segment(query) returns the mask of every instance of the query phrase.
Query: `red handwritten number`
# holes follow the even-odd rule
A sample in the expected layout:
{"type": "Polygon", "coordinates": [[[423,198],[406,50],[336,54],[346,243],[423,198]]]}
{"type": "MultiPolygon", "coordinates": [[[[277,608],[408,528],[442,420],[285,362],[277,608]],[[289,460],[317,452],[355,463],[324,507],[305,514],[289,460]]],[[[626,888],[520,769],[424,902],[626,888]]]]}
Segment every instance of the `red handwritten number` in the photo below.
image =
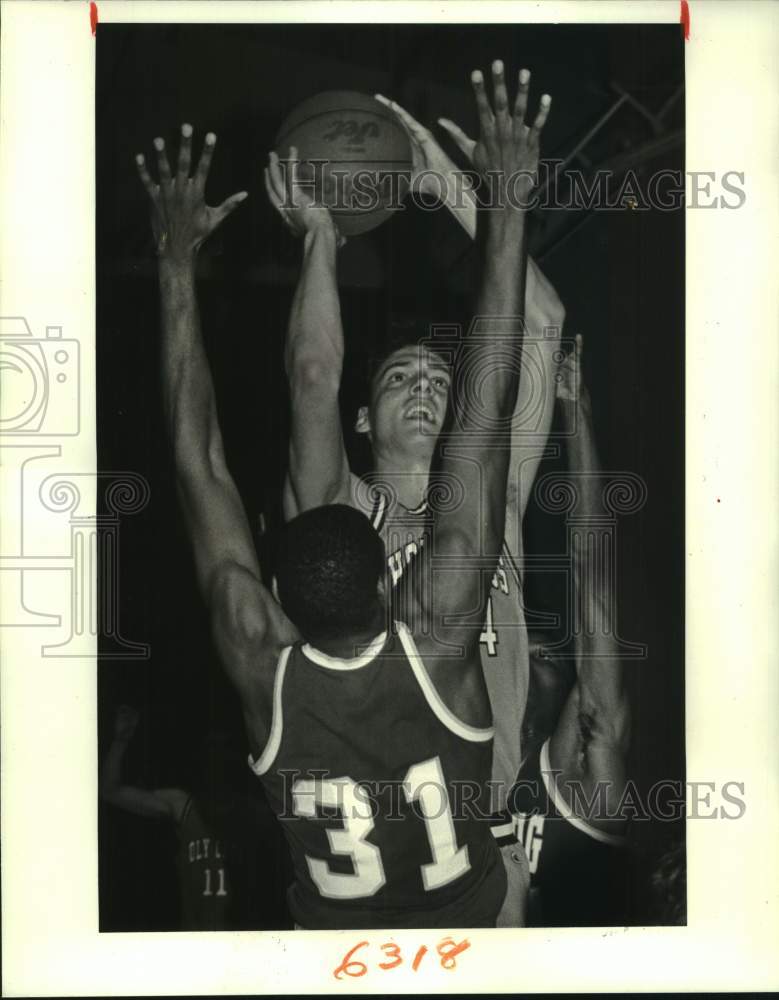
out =
{"type": "Polygon", "coordinates": [[[417,952],[412,965],[412,970],[416,972],[423,957],[426,953],[428,949],[424,945],[419,948],[417,952]]]}
{"type": "Polygon", "coordinates": [[[470,943],[466,938],[457,945],[451,937],[442,940],[437,947],[437,951],[441,959],[441,966],[445,969],[451,970],[455,968],[455,957],[465,950],[470,947],[470,943]]]}
{"type": "Polygon", "coordinates": [[[399,947],[395,942],[390,942],[381,945],[381,949],[394,960],[391,962],[385,962],[379,963],[379,967],[383,969],[391,969],[402,963],[403,960],[401,956],[399,947]],[[387,951],[387,949],[391,949],[391,951],[387,951]]]}
{"type": "Polygon", "coordinates": [[[368,945],[368,941],[361,941],[350,950],[345,956],[341,964],[334,970],[333,974],[336,979],[341,979],[343,974],[353,977],[359,977],[365,975],[367,971],[367,966],[362,962],[355,960],[351,960],[352,955],[359,949],[368,945]],[[357,967],[358,971],[350,971],[350,967],[357,967]]]}
{"type": "MultiPolygon", "coordinates": [[[[465,938],[457,944],[450,936],[441,940],[436,948],[442,968],[450,971],[456,967],[456,957],[470,947],[470,942],[465,938]]],[[[368,945],[369,941],[361,941],[346,953],[342,962],[333,972],[334,977],[339,980],[345,975],[356,978],[366,974],[368,967],[364,962],[357,960],[352,957],[358,950],[368,945]]],[[[377,964],[383,971],[394,968],[403,963],[400,947],[394,942],[386,942],[379,947],[390,960],[377,964]]],[[[411,967],[414,972],[418,971],[422,960],[428,950],[427,946],[421,945],[417,951],[411,967]]]]}

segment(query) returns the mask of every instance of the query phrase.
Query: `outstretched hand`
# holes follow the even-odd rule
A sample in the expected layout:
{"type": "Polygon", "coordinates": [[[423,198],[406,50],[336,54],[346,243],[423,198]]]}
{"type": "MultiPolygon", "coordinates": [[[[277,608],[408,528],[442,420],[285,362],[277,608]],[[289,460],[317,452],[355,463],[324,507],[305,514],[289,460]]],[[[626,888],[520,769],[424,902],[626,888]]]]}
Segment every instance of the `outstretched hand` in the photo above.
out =
{"type": "Polygon", "coordinates": [[[282,171],[281,161],[275,151],[269,154],[269,164],[264,171],[265,186],[270,202],[278,212],[283,222],[294,236],[303,237],[309,232],[321,227],[332,230],[339,248],[345,244],[346,239],[340,232],[327,206],[316,200],[310,192],[311,184],[301,178],[300,165],[297,146],[290,146],[289,157],[285,164],[286,170],[282,171]],[[284,183],[288,177],[289,184],[284,183]]]}
{"type": "Polygon", "coordinates": [[[114,737],[119,740],[129,741],[132,737],[138,724],[140,716],[136,709],[128,705],[121,705],[117,711],[115,719],[114,730],[114,737]]]}
{"type": "Polygon", "coordinates": [[[152,227],[159,257],[183,260],[193,256],[205,240],[249,194],[244,190],[225,199],[220,205],[213,207],[205,204],[205,187],[216,142],[216,135],[211,132],[207,133],[203,150],[193,176],[190,177],[191,151],[193,130],[190,124],[183,124],[175,176],[171,171],[164,140],[159,137],[154,139],[159,183],[155,184],[149,172],[143,154],[137,154],[135,158],[139,176],[149,196],[152,207],[152,227]]]}
{"type": "Polygon", "coordinates": [[[440,120],[482,175],[497,174],[504,192],[508,189],[518,194],[527,195],[535,182],[540,152],[540,136],[547,119],[551,105],[551,97],[545,94],[541,97],[539,110],[531,126],[525,125],[531,72],[526,69],[519,70],[517,95],[512,110],[510,107],[502,60],[497,60],[492,63],[494,112],[487,96],[482,72],[476,69],[471,76],[480,123],[480,138],[474,143],[456,126],[446,120],[440,120]]]}
{"type": "Polygon", "coordinates": [[[454,178],[463,175],[456,165],[444,151],[432,133],[396,102],[380,94],[374,94],[375,98],[394,113],[409,138],[412,156],[411,188],[426,195],[440,198],[454,178]],[[442,178],[439,182],[435,177],[442,178]]]}

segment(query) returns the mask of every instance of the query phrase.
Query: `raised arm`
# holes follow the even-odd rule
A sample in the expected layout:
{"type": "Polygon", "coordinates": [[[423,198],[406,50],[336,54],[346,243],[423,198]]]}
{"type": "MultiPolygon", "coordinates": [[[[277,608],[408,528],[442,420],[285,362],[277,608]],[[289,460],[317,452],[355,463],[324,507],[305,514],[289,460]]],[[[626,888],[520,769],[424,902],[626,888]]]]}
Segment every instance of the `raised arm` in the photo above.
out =
{"type": "Polygon", "coordinates": [[[343,439],[339,403],[344,347],[336,273],[336,252],[343,241],[327,208],[316,204],[310,186],[299,174],[296,148],[292,147],[285,165],[289,184],[275,152],[270,154],[269,166],[265,169],[265,183],[269,198],[289,230],[303,241],[303,260],[290,314],[285,351],[285,363],[291,398],[291,429],[288,471],[283,493],[284,515],[288,519],[313,507],[336,502],[348,503],[350,498],[350,472],[343,439]]]}
{"type": "Polygon", "coordinates": [[[214,133],[207,134],[198,167],[190,178],[192,127],[185,124],[182,128],[176,174],[172,174],[162,138],[154,139],[160,183],[154,184],[142,155],[136,157],[139,174],[151,201],[153,228],[157,244],[161,298],[161,351],[164,416],[174,459],[178,496],[192,546],[199,589],[209,609],[224,665],[245,703],[256,697],[256,663],[252,666],[249,637],[256,642],[276,642],[275,620],[269,617],[269,598],[260,582],[260,572],[251,532],[240,496],[226,464],[212,380],[203,343],[195,287],[196,256],[202,243],[247,195],[240,191],[215,208],[205,204],[205,186],[216,141],[214,133]],[[224,656],[225,633],[231,631],[230,656],[224,656]],[[235,632],[235,621],[243,622],[244,633],[235,632]]]}
{"type": "MultiPolygon", "coordinates": [[[[604,790],[604,804],[613,812],[623,793],[626,779],[625,762],[629,739],[630,715],[611,617],[612,597],[604,591],[601,574],[590,572],[587,554],[577,547],[573,554],[573,571],[582,617],[575,641],[577,680],[550,741],[550,761],[552,768],[562,770],[560,787],[567,797],[570,793],[564,782],[571,779],[581,781],[590,795],[600,781],[604,790]]],[[[598,535],[597,517],[602,516],[601,491],[595,475],[600,469],[593,430],[590,398],[581,376],[582,337],[577,335],[575,346],[561,367],[558,399],[565,427],[570,434],[567,447],[569,468],[579,495],[579,509],[584,518],[593,518],[593,531],[598,535]]],[[[606,810],[602,809],[591,818],[598,825],[602,824],[606,810]]]]}
{"type": "Polygon", "coordinates": [[[108,751],[101,765],[99,779],[99,792],[102,799],[110,804],[133,814],[148,818],[178,821],[188,796],[182,789],[163,789],[154,791],[137,787],[126,783],[123,776],[123,765],[127,749],[138,725],[139,715],[131,706],[123,705],[118,709],[114,724],[114,735],[108,751]]]}
{"type": "MultiPolygon", "coordinates": [[[[516,555],[521,549],[520,525],[551,426],[555,397],[556,354],[565,317],[565,309],[555,289],[533,258],[528,255],[524,304],[526,328],[525,352],[527,361],[523,366],[516,403],[507,495],[509,509],[506,537],[510,548],[516,555]]],[[[409,136],[413,156],[412,181],[422,192],[434,197],[444,195],[444,204],[472,240],[476,238],[478,201],[469,177],[455,165],[439,144],[433,134],[397,103],[377,94],[376,98],[394,111],[409,136]]],[[[473,162],[476,143],[451,120],[442,117],[437,123],[449,133],[469,162],[473,162]]]]}
{"type": "Polygon", "coordinates": [[[466,649],[477,647],[491,577],[495,570],[504,535],[506,486],[511,440],[511,420],[518,390],[523,348],[526,252],[526,206],[538,162],[540,134],[549,111],[550,97],[542,97],[539,113],[530,129],[525,124],[530,72],[521,70],[516,102],[510,110],[502,62],[493,63],[494,114],[486,95],[481,72],[472,75],[482,134],[473,154],[478,170],[492,174],[503,207],[487,210],[485,253],[481,287],[474,320],[459,349],[450,396],[450,420],[440,439],[439,457],[430,476],[434,487],[436,472],[460,485],[464,501],[438,514],[433,531],[433,561],[452,561],[452,571],[437,573],[433,582],[433,614],[438,632],[445,631],[446,640],[466,649]]]}

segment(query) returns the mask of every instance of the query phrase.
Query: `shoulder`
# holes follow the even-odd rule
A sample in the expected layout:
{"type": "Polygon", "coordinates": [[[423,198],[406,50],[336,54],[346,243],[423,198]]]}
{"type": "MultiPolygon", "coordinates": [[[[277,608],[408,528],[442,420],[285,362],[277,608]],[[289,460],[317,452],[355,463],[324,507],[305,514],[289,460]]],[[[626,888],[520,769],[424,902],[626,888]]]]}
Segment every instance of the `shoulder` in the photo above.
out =
{"type": "Polygon", "coordinates": [[[210,597],[212,635],[223,666],[242,698],[244,710],[250,710],[258,701],[265,704],[267,691],[272,684],[272,670],[283,647],[297,641],[299,634],[274,598],[253,573],[239,564],[227,561],[215,574],[212,581],[210,597]]]}
{"type": "Polygon", "coordinates": [[[216,645],[229,672],[236,657],[242,658],[247,655],[254,655],[267,644],[270,623],[266,605],[265,589],[255,575],[239,564],[227,561],[212,576],[209,598],[212,633],[216,645]]]}
{"type": "Polygon", "coordinates": [[[235,648],[247,644],[253,648],[259,643],[268,641],[273,645],[281,645],[295,641],[298,637],[297,632],[277,602],[255,573],[235,561],[228,560],[216,570],[212,578],[209,596],[213,628],[235,648]]]}
{"type": "Polygon", "coordinates": [[[445,647],[431,635],[414,635],[408,627],[398,622],[397,627],[405,651],[415,675],[432,710],[447,727],[460,734],[469,733],[472,738],[471,730],[479,730],[479,740],[492,737],[492,717],[486,685],[478,653],[465,648],[459,650],[454,646],[445,647]]]}

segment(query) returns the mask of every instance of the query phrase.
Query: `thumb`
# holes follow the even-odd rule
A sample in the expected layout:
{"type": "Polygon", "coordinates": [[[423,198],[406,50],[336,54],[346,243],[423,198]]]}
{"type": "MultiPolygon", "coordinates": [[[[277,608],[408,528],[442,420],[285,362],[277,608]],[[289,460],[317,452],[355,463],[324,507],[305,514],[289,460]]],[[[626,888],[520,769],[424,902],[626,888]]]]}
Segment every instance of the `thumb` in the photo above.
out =
{"type": "Polygon", "coordinates": [[[234,211],[234,209],[248,197],[248,192],[242,191],[229,197],[214,209],[216,216],[217,224],[234,211]]]}
{"type": "Polygon", "coordinates": [[[476,145],[476,141],[471,139],[467,135],[460,127],[450,120],[445,118],[438,118],[438,124],[448,132],[457,145],[471,162],[473,158],[473,151],[476,145]]]}

